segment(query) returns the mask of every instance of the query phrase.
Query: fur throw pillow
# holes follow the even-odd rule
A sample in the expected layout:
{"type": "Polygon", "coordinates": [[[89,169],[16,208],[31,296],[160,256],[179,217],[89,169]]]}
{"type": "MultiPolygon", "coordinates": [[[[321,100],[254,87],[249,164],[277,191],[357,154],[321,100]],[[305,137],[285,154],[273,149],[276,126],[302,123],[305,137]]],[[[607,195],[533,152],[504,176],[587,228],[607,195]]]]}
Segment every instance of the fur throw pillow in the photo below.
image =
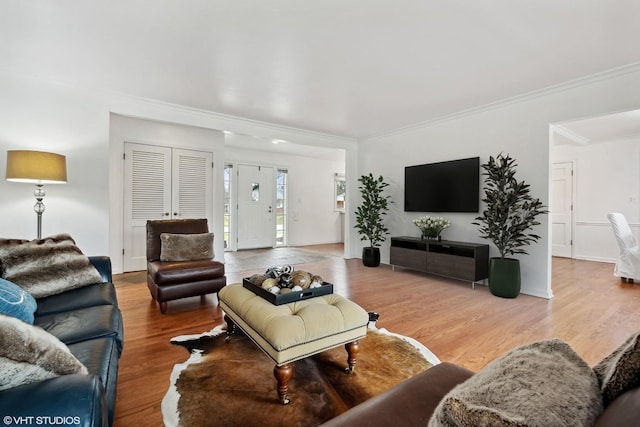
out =
{"type": "Polygon", "coordinates": [[[620,395],[627,391],[640,385],[640,330],[630,337],[618,348],[593,367],[593,369],[600,382],[604,405],[607,406],[620,395]]]}
{"type": "Polygon", "coordinates": [[[185,261],[207,259],[211,259],[214,257],[213,246],[213,233],[184,234],[160,233],[161,246],[160,261],[185,261]]]}
{"type": "Polygon", "coordinates": [[[513,350],[501,358],[492,362],[475,375],[453,389],[442,399],[429,422],[429,426],[579,426],[592,426],[603,409],[602,400],[596,376],[590,367],[564,342],[557,339],[530,344],[513,350]]]}
{"type": "Polygon", "coordinates": [[[29,324],[18,319],[0,314],[0,390],[11,388],[19,385],[31,383],[62,375],[73,374],[88,374],[87,368],[69,351],[67,346],[55,337],[39,327],[29,324]]]}
{"type": "Polygon", "coordinates": [[[76,245],[74,240],[67,234],[61,234],[31,241],[18,239],[0,239],[0,266],[2,270],[2,277],[18,285],[27,291],[35,298],[40,298],[96,283],[102,282],[102,277],[89,260],[76,245]]]}

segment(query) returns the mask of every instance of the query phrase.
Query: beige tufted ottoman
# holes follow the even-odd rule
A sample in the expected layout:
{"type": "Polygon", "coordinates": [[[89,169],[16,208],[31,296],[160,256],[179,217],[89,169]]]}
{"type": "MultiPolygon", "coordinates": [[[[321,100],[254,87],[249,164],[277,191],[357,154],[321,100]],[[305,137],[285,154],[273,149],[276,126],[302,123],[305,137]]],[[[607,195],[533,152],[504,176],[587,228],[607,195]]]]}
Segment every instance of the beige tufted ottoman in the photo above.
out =
{"type": "Polygon", "coordinates": [[[245,288],[240,284],[230,284],[221,289],[218,294],[220,307],[225,311],[228,339],[234,331],[236,325],[266,354],[275,362],[274,374],[278,385],[279,400],[283,405],[288,403],[288,382],[293,373],[292,362],[344,344],[348,354],[346,372],[351,373],[355,369],[358,347],[358,339],[365,337],[369,318],[368,313],[355,303],[337,294],[325,295],[309,299],[276,306],[245,288]]]}

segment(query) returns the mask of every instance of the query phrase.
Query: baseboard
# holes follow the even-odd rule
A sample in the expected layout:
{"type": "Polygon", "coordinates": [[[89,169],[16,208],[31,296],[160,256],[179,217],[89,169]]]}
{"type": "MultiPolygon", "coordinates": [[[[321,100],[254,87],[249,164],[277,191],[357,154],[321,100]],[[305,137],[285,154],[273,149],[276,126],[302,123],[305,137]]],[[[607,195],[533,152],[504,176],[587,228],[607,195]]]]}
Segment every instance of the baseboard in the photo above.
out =
{"type": "Polygon", "coordinates": [[[599,262],[615,264],[617,261],[617,259],[615,259],[600,257],[579,256],[574,256],[573,259],[587,261],[599,262]]]}

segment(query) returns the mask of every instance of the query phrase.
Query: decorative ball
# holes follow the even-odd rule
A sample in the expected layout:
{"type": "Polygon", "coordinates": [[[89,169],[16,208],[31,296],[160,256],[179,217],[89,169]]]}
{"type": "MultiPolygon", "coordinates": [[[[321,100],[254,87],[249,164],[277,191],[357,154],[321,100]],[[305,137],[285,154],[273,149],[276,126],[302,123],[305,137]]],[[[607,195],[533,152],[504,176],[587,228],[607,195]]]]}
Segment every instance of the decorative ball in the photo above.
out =
{"type": "Polygon", "coordinates": [[[298,291],[303,291],[303,288],[299,286],[295,285],[297,286],[295,286],[292,288],[290,289],[295,292],[298,291]]]}
{"type": "Polygon", "coordinates": [[[277,278],[280,274],[281,272],[279,268],[277,267],[271,267],[265,272],[265,276],[269,277],[270,278],[277,278]]]}
{"type": "Polygon", "coordinates": [[[286,294],[292,292],[292,289],[288,288],[280,288],[280,294],[286,294]]]}
{"type": "Polygon", "coordinates": [[[289,288],[293,286],[292,276],[288,273],[284,273],[280,275],[279,280],[278,282],[280,287],[284,287],[289,288]]]}
{"type": "Polygon", "coordinates": [[[311,276],[310,274],[306,272],[301,270],[296,270],[298,271],[294,271],[291,275],[294,285],[294,286],[298,286],[302,288],[303,289],[308,289],[311,283],[311,276]]]}
{"type": "Polygon", "coordinates": [[[311,283],[310,287],[315,287],[322,286],[324,282],[323,278],[321,276],[317,275],[313,275],[311,278],[311,283]]]}
{"type": "Polygon", "coordinates": [[[249,277],[249,281],[253,284],[257,286],[261,286],[264,281],[266,278],[267,277],[261,274],[253,274],[253,275],[249,277]]]}
{"type": "Polygon", "coordinates": [[[274,287],[278,287],[278,282],[276,279],[272,278],[267,278],[262,282],[261,286],[264,290],[265,289],[269,290],[274,287]]]}
{"type": "Polygon", "coordinates": [[[267,290],[273,294],[278,295],[281,291],[281,290],[278,286],[274,286],[270,288],[267,290]]]}

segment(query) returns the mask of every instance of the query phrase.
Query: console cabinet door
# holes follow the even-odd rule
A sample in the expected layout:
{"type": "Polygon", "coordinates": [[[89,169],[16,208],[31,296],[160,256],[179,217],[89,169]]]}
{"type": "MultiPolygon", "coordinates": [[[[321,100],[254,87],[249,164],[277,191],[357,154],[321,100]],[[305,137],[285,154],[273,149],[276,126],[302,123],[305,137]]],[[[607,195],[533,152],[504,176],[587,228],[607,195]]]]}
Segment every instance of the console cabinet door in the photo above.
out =
{"type": "Polygon", "coordinates": [[[390,251],[390,261],[392,265],[411,269],[423,272],[427,272],[427,259],[425,251],[391,246],[390,251]]]}
{"type": "Polygon", "coordinates": [[[474,281],[475,279],[475,262],[474,258],[432,252],[428,252],[427,259],[427,272],[463,280],[474,281]]]}

